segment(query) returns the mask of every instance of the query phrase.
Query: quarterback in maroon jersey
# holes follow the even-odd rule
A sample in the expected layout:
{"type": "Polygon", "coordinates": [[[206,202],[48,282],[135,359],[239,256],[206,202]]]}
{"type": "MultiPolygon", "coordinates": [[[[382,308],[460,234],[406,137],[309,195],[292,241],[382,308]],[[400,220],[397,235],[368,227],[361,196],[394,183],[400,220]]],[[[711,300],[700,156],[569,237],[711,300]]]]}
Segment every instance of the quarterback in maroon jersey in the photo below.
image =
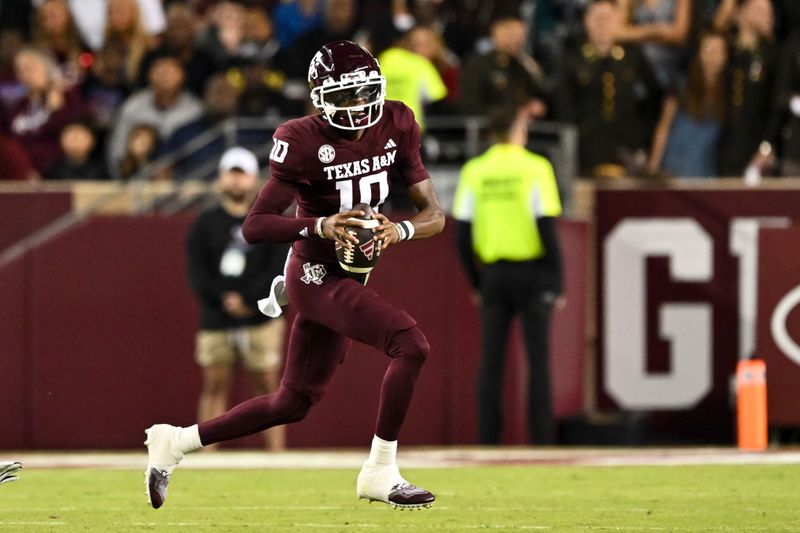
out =
{"type": "Polygon", "coordinates": [[[219,417],[185,428],[159,424],[146,430],[149,460],[145,476],[150,504],[157,509],[164,503],[170,474],[185,454],[207,445],[247,435],[273,426],[300,421],[323,395],[335,369],[343,359],[353,338],[381,350],[391,358],[382,383],[377,423],[370,453],[357,479],[357,496],[403,508],[428,507],[434,502],[434,495],[405,481],[395,461],[398,434],[408,409],[418,374],[429,351],[428,341],[409,314],[385,301],[370,288],[347,276],[336,261],[335,244],[351,247],[359,243],[344,227],[353,224],[351,217],[365,215],[351,208],[361,202],[371,205],[379,224],[373,231],[383,250],[403,240],[426,238],[442,231],[445,217],[428,174],[420,159],[420,133],[411,110],[400,102],[385,101],[385,82],[376,59],[365,49],[350,41],[338,41],[324,45],[311,61],[308,77],[312,101],[320,114],[287,121],[276,130],[270,158],[271,179],[263,187],[242,228],[248,242],[294,242],[283,276],[274,280],[270,297],[261,308],[269,314],[280,314],[280,305],[287,300],[298,310],[290,338],[284,375],[278,392],[246,401],[219,417]],[[409,220],[393,222],[377,211],[389,193],[389,175],[394,169],[400,174],[418,213],[409,220]],[[282,215],[295,200],[298,206],[294,218],[282,215]]]}

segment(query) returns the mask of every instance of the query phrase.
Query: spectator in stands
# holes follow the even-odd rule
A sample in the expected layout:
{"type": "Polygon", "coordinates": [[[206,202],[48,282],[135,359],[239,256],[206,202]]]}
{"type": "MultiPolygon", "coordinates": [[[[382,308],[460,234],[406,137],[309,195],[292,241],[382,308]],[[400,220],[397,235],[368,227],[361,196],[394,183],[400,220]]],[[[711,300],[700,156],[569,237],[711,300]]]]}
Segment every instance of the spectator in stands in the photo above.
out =
{"type": "Polygon", "coordinates": [[[778,15],[775,20],[779,23],[779,35],[785,38],[800,29],[800,4],[795,0],[775,0],[778,15]]]}
{"type": "Polygon", "coordinates": [[[135,0],[136,8],[120,3],[114,14],[115,22],[110,21],[110,13],[112,0],[68,0],[72,16],[85,44],[92,50],[100,50],[104,46],[109,28],[115,35],[121,28],[126,35],[133,29],[130,25],[134,18],[140,23],[147,38],[148,43],[152,45],[155,41],[155,37],[163,32],[165,28],[165,18],[162,0],[135,0]]]}
{"type": "Polygon", "coordinates": [[[359,19],[363,26],[359,28],[354,38],[356,42],[364,46],[376,57],[393,45],[417,23],[410,11],[407,0],[393,0],[389,2],[369,1],[360,3],[359,19]]]}
{"type": "Polygon", "coordinates": [[[60,134],[60,142],[64,156],[48,171],[47,178],[57,180],[101,180],[108,179],[108,174],[103,167],[93,156],[93,152],[96,142],[95,135],[89,124],[83,121],[75,121],[66,125],[60,134]]]}
{"type": "Polygon", "coordinates": [[[717,158],[719,136],[725,113],[723,74],[727,58],[727,44],[724,37],[718,34],[707,34],[701,39],[696,57],[692,61],[684,89],[678,95],[670,95],[665,99],[661,117],[654,135],[653,147],[648,165],[649,172],[656,174],[663,170],[668,174],[680,177],[713,177],[718,175],[717,158]]]}
{"type": "MultiPolygon", "coordinates": [[[[485,38],[491,26],[494,10],[491,2],[474,2],[470,0],[459,0],[442,3],[438,20],[443,24],[442,33],[447,48],[453,51],[459,58],[467,58],[477,51],[482,52],[486,50],[481,47],[487,42],[485,38]]],[[[537,1],[536,10],[540,7],[537,1]]]]}
{"type": "Polygon", "coordinates": [[[104,33],[104,46],[117,46],[124,50],[126,55],[125,74],[127,82],[133,87],[138,80],[140,64],[149,47],[150,42],[142,22],[140,10],[136,0],[108,0],[108,13],[106,27],[104,33]]]}
{"type": "MultiPolygon", "coordinates": [[[[122,178],[126,180],[134,178],[154,160],[159,149],[159,137],[158,130],[153,126],[149,124],[137,124],[131,129],[126,141],[125,152],[120,163],[120,173],[122,178]]],[[[145,177],[149,179],[168,179],[170,176],[169,172],[156,172],[145,177]]]]}
{"type": "MultiPolygon", "coordinates": [[[[221,204],[200,214],[188,235],[187,246],[189,282],[201,305],[202,312],[201,325],[196,340],[196,360],[203,370],[203,385],[198,408],[198,421],[204,421],[226,412],[233,381],[235,362],[240,360],[251,378],[254,395],[261,396],[277,389],[282,363],[285,324],[283,318],[271,319],[258,311],[257,304],[274,277],[282,272],[287,252],[286,246],[261,244],[251,247],[242,236],[241,226],[259,190],[259,167],[255,156],[244,148],[236,147],[225,152],[219,162],[219,176],[216,184],[221,204]]],[[[274,427],[266,433],[267,447],[275,452],[285,447],[285,427],[274,427]]]]}
{"type": "Polygon", "coordinates": [[[719,173],[724,176],[742,176],[758,149],[760,142],[765,138],[768,118],[774,90],[774,78],[777,68],[777,50],[773,43],[773,9],[770,0],[745,0],[738,9],[735,18],[737,33],[732,39],[729,59],[724,78],[725,86],[726,113],[721,135],[719,153],[719,173]]]}
{"type": "Polygon", "coordinates": [[[41,176],[32,165],[30,157],[24,148],[16,138],[6,135],[0,133],[0,170],[0,180],[8,180],[37,182],[41,180],[41,176]]]}
{"type": "Polygon", "coordinates": [[[534,57],[547,73],[560,72],[563,54],[583,38],[583,17],[587,4],[591,4],[591,0],[538,0],[535,6],[531,28],[532,52],[534,57]]]}
{"type": "MultiPolygon", "coordinates": [[[[253,7],[248,10],[247,22],[245,26],[245,39],[240,48],[236,66],[228,70],[228,75],[240,93],[239,104],[239,114],[247,116],[281,115],[286,116],[303,113],[303,108],[291,104],[288,99],[293,94],[283,67],[292,61],[286,61],[282,50],[273,32],[273,24],[264,10],[259,7],[253,7]]],[[[304,105],[307,99],[307,81],[304,77],[298,81],[299,91],[295,90],[304,105]]]]}
{"type": "Polygon", "coordinates": [[[623,42],[640,43],[645,54],[663,89],[673,89],[682,78],[682,65],[691,25],[691,0],[619,0],[618,4],[623,15],[624,23],[617,38],[623,42]]]}
{"type": "Polygon", "coordinates": [[[562,80],[558,95],[559,119],[579,126],[580,169],[583,177],[618,177],[637,174],[644,166],[649,145],[650,133],[657,117],[661,95],[660,87],[647,61],[637,46],[617,43],[616,38],[622,15],[613,0],[596,0],[583,15],[587,38],[575,51],[565,54],[562,80]]]}
{"type": "MultiPolygon", "coordinates": [[[[772,15],[771,20],[778,23],[777,32],[778,36],[784,38],[800,27],[800,4],[795,0],[775,0],[770,2],[772,9],[776,12],[772,15]]],[[[735,24],[738,17],[739,10],[739,6],[745,2],[742,0],[720,0],[713,21],[713,26],[716,31],[722,33],[727,32],[735,24]]]]}
{"type": "Polygon", "coordinates": [[[80,62],[80,56],[84,49],[77,30],[72,19],[66,0],[45,0],[38,8],[36,14],[36,22],[33,26],[34,38],[33,42],[40,49],[49,53],[57,64],[66,88],[69,89],[81,82],[83,67],[80,62]]]}
{"type": "Polygon", "coordinates": [[[216,164],[225,150],[225,142],[223,129],[225,121],[236,115],[239,95],[236,89],[224,74],[218,74],[211,78],[206,85],[204,100],[204,114],[196,120],[179,128],[167,139],[162,148],[162,154],[176,156],[176,161],[173,167],[173,177],[177,180],[191,179],[212,180],[217,176],[216,164]],[[190,149],[190,143],[205,133],[213,136],[201,146],[194,146],[190,149]]]}
{"type": "Polygon", "coordinates": [[[27,90],[24,84],[17,78],[15,70],[15,59],[20,50],[25,46],[21,32],[10,29],[0,30],[0,123],[5,115],[27,96],[27,90]]]}
{"type": "Polygon", "coordinates": [[[286,69],[288,77],[306,79],[308,70],[308,64],[313,56],[323,45],[336,40],[352,40],[355,29],[356,11],[357,6],[354,0],[330,0],[326,3],[323,24],[298,37],[287,53],[286,69]]]}
{"type": "Polygon", "coordinates": [[[764,173],[775,169],[782,176],[800,176],[800,33],[796,33],[785,45],[776,76],[776,88],[774,101],[771,110],[765,140],[760,144],[758,153],[755,158],[753,164],[764,173]]]}
{"type": "Polygon", "coordinates": [[[125,57],[124,50],[116,46],[108,45],[95,54],[91,67],[81,87],[82,96],[87,105],[88,112],[94,129],[98,138],[98,149],[101,153],[105,153],[105,140],[112,126],[117,112],[130,93],[125,76],[125,57]]]}
{"type": "Polygon", "coordinates": [[[33,164],[39,173],[44,174],[62,155],[59,139],[60,132],[64,125],[81,114],[83,109],[82,101],[75,90],[65,91],[58,69],[50,57],[40,51],[30,48],[25,48],[16,55],[15,68],[17,77],[27,89],[28,95],[11,111],[7,128],[23,145],[30,156],[33,164]]]}
{"type": "Polygon", "coordinates": [[[536,62],[523,51],[526,40],[526,28],[519,18],[509,17],[496,20],[490,27],[491,40],[494,48],[490,52],[472,57],[466,62],[462,71],[460,95],[463,111],[468,114],[490,114],[496,109],[507,105],[526,106],[533,117],[540,118],[546,114],[547,109],[543,87],[544,77],[536,62]]]}
{"type": "Polygon", "coordinates": [[[432,63],[437,70],[447,90],[447,106],[432,105],[430,110],[437,108],[442,111],[450,111],[458,104],[460,70],[459,61],[457,57],[445,47],[444,42],[440,34],[431,27],[417,26],[409,32],[406,38],[408,47],[410,51],[423,57],[432,63]]]}
{"type": "Polygon", "coordinates": [[[719,33],[725,33],[729,31],[733,25],[737,10],[740,0],[721,0],[715,11],[712,23],[713,30],[719,33]]]}
{"type": "Polygon", "coordinates": [[[15,33],[21,41],[29,41],[31,36],[30,34],[33,9],[33,2],[30,0],[4,0],[0,5],[0,32],[15,33]]]}
{"type": "Polygon", "coordinates": [[[196,22],[194,12],[183,2],[174,2],[166,9],[167,24],[162,44],[154,50],[148,52],[141,61],[138,84],[140,88],[147,84],[147,74],[153,62],[159,57],[166,55],[171,55],[179,58],[183,65],[186,76],[185,87],[197,96],[202,95],[205,82],[215,71],[214,61],[208,53],[195,45],[195,28],[196,22]]]}
{"type": "Polygon", "coordinates": [[[201,103],[187,91],[183,90],[184,73],[181,60],[170,56],[163,56],[155,61],[150,70],[148,88],[140,90],[129,97],[120,109],[108,143],[108,161],[113,176],[119,177],[119,165],[125,150],[126,140],[130,132],[136,124],[145,123],[150,124],[157,128],[160,139],[167,138],[180,127],[199,118],[203,111],[201,103]]]}
{"type": "Polygon", "coordinates": [[[245,27],[246,11],[243,5],[235,2],[225,0],[213,7],[210,16],[210,23],[201,37],[201,47],[212,57],[216,70],[224,70],[235,64],[239,57],[241,47],[245,37],[245,27]]]}
{"type": "Polygon", "coordinates": [[[290,0],[281,3],[274,9],[273,17],[277,31],[277,37],[282,47],[287,48],[291,47],[297,38],[321,25],[323,21],[324,2],[320,0],[290,0]]]}
{"type": "Polygon", "coordinates": [[[386,78],[386,98],[403,101],[414,113],[417,122],[424,130],[424,105],[444,99],[447,94],[447,90],[435,66],[426,58],[409,50],[411,32],[403,37],[396,45],[384,51],[378,58],[383,76],[386,78]]]}
{"type": "Polygon", "coordinates": [[[280,59],[282,50],[275,34],[273,22],[265,9],[257,6],[252,6],[247,11],[244,33],[244,39],[239,51],[240,56],[246,61],[275,66],[276,62],[280,59]]]}

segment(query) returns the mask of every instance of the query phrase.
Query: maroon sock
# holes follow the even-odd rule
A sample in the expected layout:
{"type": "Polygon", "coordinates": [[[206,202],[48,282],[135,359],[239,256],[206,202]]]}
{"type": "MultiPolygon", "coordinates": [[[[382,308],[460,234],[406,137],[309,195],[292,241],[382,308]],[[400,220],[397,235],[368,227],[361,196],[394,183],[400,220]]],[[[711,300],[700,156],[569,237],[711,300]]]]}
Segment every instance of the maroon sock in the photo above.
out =
{"type": "Polygon", "coordinates": [[[298,421],[305,417],[311,405],[311,399],[282,386],[275,393],[254,398],[239,404],[220,416],[210,420],[203,422],[198,425],[200,439],[203,445],[207,445],[229,440],[265,430],[271,427],[298,421]]]}
{"type": "Polygon", "coordinates": [[[412,398],[415,384],[417,377],[430,349],[428,342],[420,330],[416,327],[398,332],[390,342],[388,353],[392,359],[385,374],[381,389],[379,409],[375,435],[390,442],[398,439],[399,432],[404,420],[412,398]]]}

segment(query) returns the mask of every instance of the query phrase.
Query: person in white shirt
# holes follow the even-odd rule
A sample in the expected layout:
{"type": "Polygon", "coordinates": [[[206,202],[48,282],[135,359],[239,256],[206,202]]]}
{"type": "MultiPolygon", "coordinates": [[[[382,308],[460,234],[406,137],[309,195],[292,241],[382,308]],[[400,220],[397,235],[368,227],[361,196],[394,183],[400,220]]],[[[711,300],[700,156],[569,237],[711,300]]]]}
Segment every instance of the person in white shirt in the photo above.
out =
{"type": "MultiPolygon", "coordinates": [[[[106,24],[108,16],[108,6],[109,0],[69,0],[70,11],[77,27],[85,44],[93,51],[98,51],[103,47],[106,24]]],[[[154,36],[163,32],[166,27],[166,18],[162,2],[158,0],[137,0],[139,7],[143,26],[148,35],[154,36]]]]}

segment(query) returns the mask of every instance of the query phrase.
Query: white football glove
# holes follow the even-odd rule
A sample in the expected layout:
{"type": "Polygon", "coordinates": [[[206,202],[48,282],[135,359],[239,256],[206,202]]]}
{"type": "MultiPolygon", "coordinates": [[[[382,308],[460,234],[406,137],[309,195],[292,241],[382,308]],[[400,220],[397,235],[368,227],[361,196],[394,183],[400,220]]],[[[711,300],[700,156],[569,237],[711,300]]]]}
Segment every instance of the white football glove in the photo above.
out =
{"type": "Polygon", "coordinates": [[[17,475],[14,475],[22,468],[22,464],[17,461],[0,461],[0,484],[15,481],[19,479],[17,475]]]}

